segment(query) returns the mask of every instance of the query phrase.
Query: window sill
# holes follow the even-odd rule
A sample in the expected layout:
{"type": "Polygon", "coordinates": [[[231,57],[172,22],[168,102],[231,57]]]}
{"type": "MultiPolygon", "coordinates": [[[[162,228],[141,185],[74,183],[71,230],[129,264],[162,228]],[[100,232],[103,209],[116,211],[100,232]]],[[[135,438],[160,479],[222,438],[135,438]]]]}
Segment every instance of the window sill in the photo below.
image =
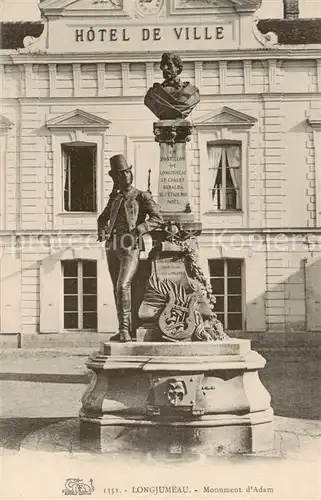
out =
{"type": "Polygon", "coordinates": [[[73,329],[71,328],[69,329],[63,329],[61,333],[67,335],[68,333],[71,334],[77,333],[82,334],[87,334],[98,333],[97,327],[96,329],[87,329],[81,330],[77,328],[73,329]]]}
{"type": "Polygon", "coordinates": [[[216,215],[214,216],[221,215],[226,215],[224,214],[230,215],[232,214],[237,215],[241,215],[245,212],[242,210],[209,210],[211,211],[207,211],[202,215],[211,215],[209,216],[216,215]]]}
{"type": "Polygon", "coordinates": [[[96,218],[98,214],[98,212],[59,212],[57,215],[57,216],[62,217],[69,217],[73,218],[84,217],[94,217],[96,218]]]}

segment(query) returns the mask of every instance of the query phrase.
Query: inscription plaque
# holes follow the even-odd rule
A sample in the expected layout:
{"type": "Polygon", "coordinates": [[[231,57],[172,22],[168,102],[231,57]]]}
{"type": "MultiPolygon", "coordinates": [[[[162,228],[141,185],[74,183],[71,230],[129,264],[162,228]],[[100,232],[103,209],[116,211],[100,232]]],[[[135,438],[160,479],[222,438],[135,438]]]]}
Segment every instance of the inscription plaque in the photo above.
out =
{"type": "Polygon", "coordinates": [[[180,212],[184,212],[188,203],[188,184],[186,162],[186,147],[184,143],[176,143],[174,147],[166,143],[160,143],[160,169],[158,190],[159,194],[158,202],[163,212],[168,212],[173,213],[180,212]]]}

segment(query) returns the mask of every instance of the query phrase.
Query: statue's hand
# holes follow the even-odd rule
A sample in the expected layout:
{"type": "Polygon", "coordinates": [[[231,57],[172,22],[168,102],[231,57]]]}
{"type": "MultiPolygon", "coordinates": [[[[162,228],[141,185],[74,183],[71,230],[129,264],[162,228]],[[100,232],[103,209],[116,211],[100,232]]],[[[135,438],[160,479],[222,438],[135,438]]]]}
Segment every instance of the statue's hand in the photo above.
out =
{"type": "Polygon", "coordinates": [[[132,239],[137,239],[139,235],[139,230],[138,232],[137,228],[133,228],[130,232],[129,234],[134,238],[132,239]]]}

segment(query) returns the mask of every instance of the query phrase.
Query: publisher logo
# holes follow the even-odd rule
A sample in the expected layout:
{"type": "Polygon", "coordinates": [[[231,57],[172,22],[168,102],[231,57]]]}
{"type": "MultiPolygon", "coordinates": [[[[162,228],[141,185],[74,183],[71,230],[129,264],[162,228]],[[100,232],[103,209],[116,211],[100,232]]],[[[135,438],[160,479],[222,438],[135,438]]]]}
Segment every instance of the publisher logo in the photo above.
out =
{"type": "Polygon", "coordinates": [[[65,487],[62,491],[63,494],[67,496],[68,495],[91,495],[91,494],[94,490],[93,480],[91,478],[88,483],[89,484],[84,483],[82,479],[76,478],[68,478],[65,483],[65,487]]]}

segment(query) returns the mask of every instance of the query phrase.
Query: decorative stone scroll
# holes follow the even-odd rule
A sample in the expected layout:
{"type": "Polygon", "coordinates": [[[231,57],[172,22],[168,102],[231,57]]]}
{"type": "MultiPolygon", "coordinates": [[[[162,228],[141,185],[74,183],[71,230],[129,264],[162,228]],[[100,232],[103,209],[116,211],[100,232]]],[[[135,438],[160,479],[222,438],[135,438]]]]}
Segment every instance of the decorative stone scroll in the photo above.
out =
{"type": "Polygon", "coordinates": [[[161,120],[154,123],[154,127],[155,141],[161,143],[166,143],[172,145],[180,143],[185,143],[190,141],[190,136],[192,132],[192,125],[189,121],[185,120],[175,120],[177,121],[169,120],[161,120]]]}

